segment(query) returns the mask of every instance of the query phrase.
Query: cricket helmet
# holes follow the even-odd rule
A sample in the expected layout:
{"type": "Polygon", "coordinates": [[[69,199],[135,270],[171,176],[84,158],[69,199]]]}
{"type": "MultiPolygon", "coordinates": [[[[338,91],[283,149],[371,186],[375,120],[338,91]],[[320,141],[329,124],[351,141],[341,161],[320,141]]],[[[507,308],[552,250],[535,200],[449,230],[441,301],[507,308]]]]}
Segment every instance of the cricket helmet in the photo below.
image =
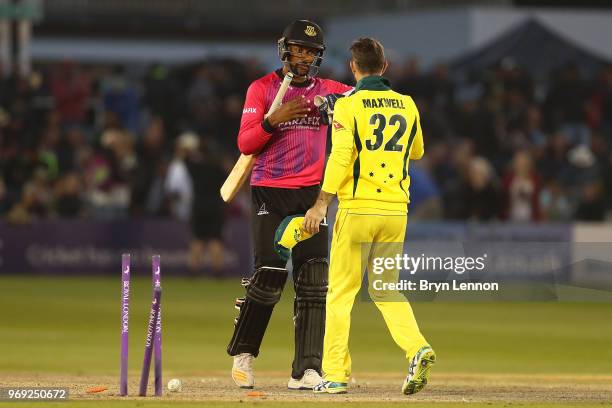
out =
{"type": "Polygon", "coordinates": [[[281,37],[278,41],[278,52],[280,60],[285,64],[289,65],[290,69],[289,60],[291,53],[289,49],[289,45],[294,44],[312,48],[318,51],[309,68],[309,76],[316,75],[323,59],[323,53],[326,48],[324,42],[323,32],[317,24],[309,20],[296,20],[287,26],[283,32],[281,37]]]}

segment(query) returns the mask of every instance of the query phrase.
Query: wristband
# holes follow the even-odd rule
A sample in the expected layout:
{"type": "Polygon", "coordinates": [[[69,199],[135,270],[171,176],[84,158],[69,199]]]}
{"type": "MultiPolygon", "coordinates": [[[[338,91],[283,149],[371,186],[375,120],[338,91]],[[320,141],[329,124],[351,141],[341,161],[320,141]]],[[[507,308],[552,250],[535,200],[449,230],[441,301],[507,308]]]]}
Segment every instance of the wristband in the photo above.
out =
{"type": "Polygon", "coordinates": [[[268,119],[267,118],[262,121],[262,128],[268,133],[272,133],[275,129],[270,123],[268,119]]]}

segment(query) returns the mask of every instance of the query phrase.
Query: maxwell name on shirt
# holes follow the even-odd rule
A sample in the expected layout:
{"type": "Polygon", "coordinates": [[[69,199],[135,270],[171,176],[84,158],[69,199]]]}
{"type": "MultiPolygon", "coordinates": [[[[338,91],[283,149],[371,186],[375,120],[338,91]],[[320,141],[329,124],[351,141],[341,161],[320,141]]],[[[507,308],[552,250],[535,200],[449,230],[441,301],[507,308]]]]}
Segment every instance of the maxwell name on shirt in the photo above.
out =
{"type": "Polygon", "coordinates": [[[362,100],[364,108],[389,108],[406,109],[404,105],[402,100],[391,98],[369,98],[362,100]]]}

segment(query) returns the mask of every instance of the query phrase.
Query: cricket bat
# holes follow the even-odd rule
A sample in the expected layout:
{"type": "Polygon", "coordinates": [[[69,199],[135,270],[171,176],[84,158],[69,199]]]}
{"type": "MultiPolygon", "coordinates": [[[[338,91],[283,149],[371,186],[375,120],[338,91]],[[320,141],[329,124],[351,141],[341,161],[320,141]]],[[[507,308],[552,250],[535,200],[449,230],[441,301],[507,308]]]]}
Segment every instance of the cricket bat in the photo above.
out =
{"type": "MultiPolygon", "coordinates": [[[[225,202],[230,202],[234,197],[250,174],[256,159],[256,155],[247,155],[241,154],[227,178],[220,189],[220,195],[225,202]]],[[[284,96],[293,78],[293,74],[289,71],[285,76],[273,101],[268,111],[264,117],[266,118],[276,110],[281,104],[284,96]]]]}

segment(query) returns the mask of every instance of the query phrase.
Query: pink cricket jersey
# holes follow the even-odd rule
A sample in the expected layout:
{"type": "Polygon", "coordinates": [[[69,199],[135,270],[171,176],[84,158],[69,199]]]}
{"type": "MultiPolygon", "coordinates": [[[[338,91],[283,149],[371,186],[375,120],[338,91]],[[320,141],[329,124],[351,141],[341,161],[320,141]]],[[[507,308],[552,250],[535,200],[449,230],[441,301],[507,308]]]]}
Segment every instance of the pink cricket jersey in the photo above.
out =
{"type": "Polygon", "coordinates": [[[270,73],[252,82],[247,91],[238,138],[238,146],[242,154],[258,154],[251,178],[251,185],[284,188],[298,188],[319,184],[322,178],[325,161],[327,126],[320,123],[319,113],[313,102],[316,95],[326,95],[332,93],[343,93],[353,88],[339,82],[327,79],[315,78],[297,86],[290,85],[283,99],[284,103],[302,94],[310,103],[311,110],[307,117],[279,124],[271,134],[262,128],[262,122],[282,82],[283,75],[279,70],[270,73]]]}

